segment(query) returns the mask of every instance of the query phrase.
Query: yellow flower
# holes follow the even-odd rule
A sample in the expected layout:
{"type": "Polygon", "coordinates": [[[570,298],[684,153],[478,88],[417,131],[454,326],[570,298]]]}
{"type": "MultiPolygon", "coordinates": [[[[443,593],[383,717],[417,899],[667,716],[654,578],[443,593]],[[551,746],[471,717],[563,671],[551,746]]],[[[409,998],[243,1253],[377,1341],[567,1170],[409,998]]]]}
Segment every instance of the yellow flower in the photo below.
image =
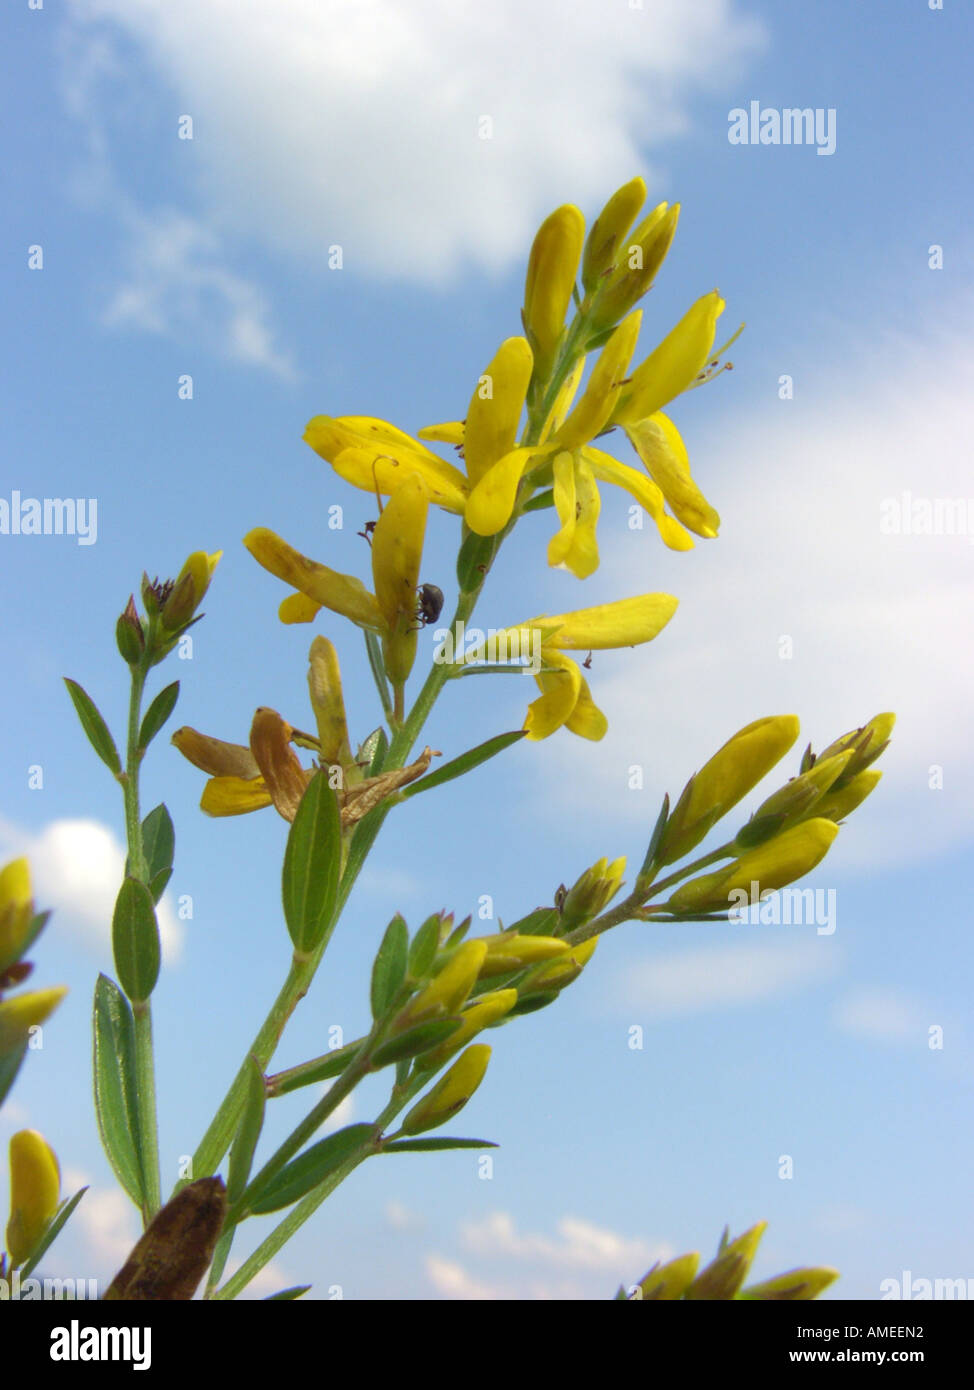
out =
{"type": "Polygon", "coordinates": [[[34,1130],[21,1130],[11,1137],[9,1149],[11,1212],[6,1231],[7,1250],[13,1265],[23,1264],[42,1238],[58,1208],[60,1188],[60,1171],[56,1156],[41,1134],[34,1130]]]}
{"type": "Polygon", "coordinates": [[[414,1135],[443,1124],[464,1106],[479,1086],[486,1072],[492,1049],[488,1045],[475,1043],[467,1047],[445,1075],[406,1115],[400,1127],[405,1134],[414,1135]]]}
{"type": "Polygon", "coordinates": [[[838,826],[822,817],[816,816],[795,825],[720,869],[691,880],[674,890],[666,906],[674,912],[717,912],[736,902],[737,894],[746,893],[751,902],[804,876],[824,858],[838,832],[838,826]]]}
{"type": "Polygon", "coordinates": [[[6,968],[18,961],[26,945],[34,915],[29,864],[26,858],[18,858],[5,865],[0,872],[0,977],[6,968]]]}
{"type": "Polygon", "coordinates": [[[311,420],[305,429],[304,440],[348,482],[370,493],[393,494],[409,474],[418,473],[423,480],[430,500],[437,505],[459,514],[463,513],[469,487],[464,475],[417,441],[387,422],[369,417],[350,416],[334,418],[320,415],[311,420]]]}
{"type": "Polygon", "coordinates": [[[537,231],[529,257],[525,288],[523,320],[543,377],[547,376],[560,343],[582,253],[585,225],[582,213],[574,205],[564,205],[548,216],[537,231]]]}
{"type": "Polygon", "coordinates": [[[31,1029],[40,1025],[52,1014],[68,991],[66,987],[61,986],[32,991],[0,1001],[0,1058],[4,1058],[25,1045],[31,1034],[31,1029]]]}
{"type": "Polygon", "coordinates": [[[646,360],[633,373],[614,411],[612,422],[627,425],[647,419],[692,385],[707,363],[713,348],[717,320],[726,305],[718,291],[714,290],[700,298],[646,360]]]}
{"type": "Polygon", "coordinates": [[[597,741],[605,735],[608,721],[595,704],[577,662],[563,654],[567,651],[591,651],[643,644],[657,635],[674,614],[679,601],[668,594],[649,594],[555,616],[541,616],[505,630],[464,655],[464,665],[484,661],[492,643],[503,659],[516,655],[540,659],[540,668],[533,673],[543,695],[529,706],[524,726],[530,739],[542,740],[563,726],[580,736],[597,741]]]}

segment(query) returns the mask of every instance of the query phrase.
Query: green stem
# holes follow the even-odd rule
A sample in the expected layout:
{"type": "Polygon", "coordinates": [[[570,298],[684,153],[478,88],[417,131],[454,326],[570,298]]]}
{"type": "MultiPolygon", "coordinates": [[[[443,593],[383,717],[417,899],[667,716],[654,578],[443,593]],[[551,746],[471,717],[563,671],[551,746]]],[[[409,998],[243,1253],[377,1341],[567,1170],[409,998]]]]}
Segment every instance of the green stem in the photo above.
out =
{"type": "MultiPolygon", "coordinates": [[[[150,1001],[144,1000],[133,1003],[135,1050],[138,1143],[143,1177],[143,1219],[146,1226],[161,1206],[161,1189],[151,1009],[150,1001]]],[[[144,750],[139,745],[142,700],[148,668],[140,664],[132,668],[127,735],[126,770],[122,779],[128,860],[126,872],[146,885],[148,876],[141,830],[139,775],[144,750]]]]}

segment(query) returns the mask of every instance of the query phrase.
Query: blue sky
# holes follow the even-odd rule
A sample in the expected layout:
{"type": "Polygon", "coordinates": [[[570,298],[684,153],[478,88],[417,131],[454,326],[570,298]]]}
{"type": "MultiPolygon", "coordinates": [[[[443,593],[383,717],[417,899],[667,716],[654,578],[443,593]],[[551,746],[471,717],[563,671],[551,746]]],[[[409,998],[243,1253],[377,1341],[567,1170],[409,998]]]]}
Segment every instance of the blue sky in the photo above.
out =
{"type": "MultiPolygon", "coordinates": [[[[408,429],[459,416],[499,341],[515,332],[532,230],[559,202],[576,202],[590,220],[613,189],[636,173],[683,209],[676,241],[645,308],[641,349],[649,350],[699,295],[719,285],[729,332],[746,320],[731,372],[673,406],[699,482],[723,517],[720,539],[679,555],[627,525],[623,499],[604,496],[601,570],[584,584],[545,565],[550,513],[527,518],[491,580],[482,615],[491,626],[649,590],[679,595],[678,617],[650,647],[598,655],[590,679],[611,730],[598,746],[559,732],[394,816],[281,1053],[282,1066],[322,1050],[335,1022],[353,1036],[366,1019],[368,967],[382,928],[396,909],[413,925],[442,905],[466,914],[486,892],[507,921],[543,901],[602,854],[640,859],[657,808],[737,727],[762,714],[794,711],[817,748],[884,708],[900,717],[881,788],[848,824],[809,884],[836,892],[837,926],[619,927],[559,1006],[496,1033],[488,1079],[462,1119],[463,1129],[501,1142],[489,1182],[466,1154],[384,1160],[360,1171],[281,1255],[263,1291],[301,1280],[354,1297],[604,1297],[663,1252],[711,1248],[723,1227],[770,1221],[757,1272],[821,1261],[844,1271],[837,1296],[873,1300],[889,1277],[973,1277],[968,1189],[974,1044],[970,1020],[971,535],[886,535],[879,525],[884,500],[969,497],[971,249],[965,89],[973,22],[955,0],[833,3],[534,4],[363,6],[263,0],[241,13],[217,0],[47,0],[41,10],[6,6],[4,297],[0,495],[97,498],[98,539],[0,535],[0,593],[8,657],[1,682],[0,853],[31,852],[40,901],[57,911],[36,953],[38,981],[72,988],[0,1118],[0,1130],[35,1125],[92,1189],[51,1259],[61,1274],[111,1276],[137,1231],[102,1157],[88,1101],[90,995],[97,970],[112,968],[107,927],[121,853],[117,790],[83,742],[59,677],[81,680],[119,730],[126,696],[112,626],[142,572],[173,574],[191,549],[225,550],[189,660],[162,670],[183,682],[178,723],[243,742],[258,704],[307,724],[307,630],[276,623],[281,586],[249,559],[239,537],[262,524],[337,569],[369,575],[361,525],[375,510],[300,442],[310,415],[372,413],[408,429]],[[750,105],[835,109],[836,149],[728,143],[728,114],[750,105]],[[633,762],[646,772],[642,794],[626,789],[633,762]],[[326,528],[333,504],[345,508],[343,530],[326,528]]],[[[221,823],[198,812],[201,777],[162,739],[145,769],[145,806],[165,798],[177,826],[177,864],[164,922],[174,950],[155,999],[165,1165],[192,1150],[288,963],[276,885],[287,826],[271,812],[221,823]],[[192,897],[193,920],[176,919],[177,894],[192,897]]],[[[528,694],[516,677],[448,689],[428,731],[447,754],[521,723],[528,694]]],[[[334,624],[354,737],[379,722],[359,643],[334,624]]],[[[422,576],[450,591],[456,519],[433,516],[422,576]]],[[[380,1093],[358,1093],[352,1117],[367,1120],[380,1093]]],[[[279,1132],[300,1114],[283,1101],[279,1132]]]]}

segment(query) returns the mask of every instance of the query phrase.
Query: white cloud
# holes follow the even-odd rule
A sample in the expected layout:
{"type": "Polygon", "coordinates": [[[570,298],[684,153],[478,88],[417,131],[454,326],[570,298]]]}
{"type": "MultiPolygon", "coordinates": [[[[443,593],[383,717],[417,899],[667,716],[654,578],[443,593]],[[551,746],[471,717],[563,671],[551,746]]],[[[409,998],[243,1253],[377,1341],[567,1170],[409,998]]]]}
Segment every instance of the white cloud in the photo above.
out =
{"type": "MultiPolygon", "coordinates": [[[[55,914],[51,926],[59,932],[74,932],[85,946],[102,954],[111,950],[111,923],[115,901],[124,874],[125,850],[111,830],[93,819],[51,821],[40,833],[32,836],[4,822],[0,822],[0,848],[4,855],[26,854],[30,862],[35,903],[43,910],[52,909],[55,914]]],[[[171,966],[180,959],[183,942],[183,925],[175,914],[167,894],[156,908],[164,960],[171,966]]]]}
{"type": "Polygon", "coordinates": [[[923,1017],[918,1003],[898,990],[864,989],[850,995],[837,1003],[834,1022],[841,1031],[879,1042],[894,1043],[913,1041],[918,1044],[926,1045],[928,1020],[923,1017]]]}
{"type": "Polygon", "coordinates": [[[321,268],[329,245],[343,246],[345,268],[439,284],[468,264],[498,268],[523,255],[525,242],[542,214],[568,198],[587,206],[646,166],[644,149],[687,129],[692,96],[730,74],[763,42],[760,27],[729,0],[656,0],[640,8],[591,0],[537,0],[527,7],[514,0],[414,0],[408,6],[385,0],[250,0],[244,8],[219,0],[72,0],[77,54],[66,78],[75,110],[112,105],[138,109],[133,92],[144,76],[137,64],[121,97],[117,93],[127,42],[158,72],[164,86],[152,94],[154,130],[171,128],[175,163],[178,118],[192,115],[195,138],[179,151],[199,217],[216,231],[256,237],[290,258],[297,252],[321,268]]]}
{"type": "MultiPolygon", "coordinates": [[[[342,1128],[352,1122],[356,1108],[356,1104],[354,1094],[349,1094],[341,1100],[335,1110],[323,1123],[322,1129],[327,1132],[332,1132],[342,1128]]],[[[334,1083],[330,1083],[321,1087],[320,1094],[321,1099],[326,1095],[334,1083]]]]}
{"type": "MultiPolygon", "coordinates": [[[[760,715],[790,711],[802,717],[802,739],[764,786],[726,825],[732,829],[761,798],[797,770],[798,749],[811,739],[817,749],[884,709],[899,715],[880,788],[852,818],[830,854],[829,867],[920,861],[971,840],[966,791],[974,778],[974,661],[968,637],[974,612],[971,535],[890,535],[880,530],[881,504],[909,490],[915,498],[972,498],[969,444],[974,362],[965,330],[917,316],[910,339],[879,329],[854,342],[846,324],[820,327],[791,401],[778,400],[776,377],[766,381],[766,401],[703,428],[694,424],[694,395],[674,404],[673,414],[685,435],[695,475],[722,515],[721,538],[682,555],[666,552],[654,534],[627,531],[623,502],[609,496],[600,528],[603,562],[596,591],[607,598],[660,589],[681,598],[675,619],[651,645],[622,653],[597,653],[589,681],[611,724],[606,740],[594,747],[562,734],[553,739],[536,791],[550,808],[553,786],[566,816],[598,803],[601,821],[644,827],[647,839],[664,790],[676,796],[687,779],[735,730],[760,715]],[[642,766],[646,791],[627,790],[632,765],[642,766]],[[778,655],[784,637],[794,644],[790,660],[778,655]],[[827,354],[834,365],[826,372],[814,362],[827,354]],[[943,790],[929,788],[939,766],[943,790]]],[[[959,304],[959,320],[972,306],[959,304]]]]}
{"type": "Polygon", "coordinates": [[[435,1254],[429,1254],[425,1260],[427,1276],[436,1291],[448,1297],[473,1301],[484,1301],[505,1299],[510,1296],[503,1286],[484,1282],[474,1278],[458,1263],[435,1254]]]}
{"type": "Polygon", "coordinates": [[[392,1229],[401,1232],[420,1229],[426,1224],[422,1215],[411,1210],[398,1200],[393,1199],[386,1204],[385,1211],[386,1221],[392,1229]]]}
{"type": "Polygon", "coordinates": [[[745,1005],[772,998],[784,997],[816,983],[833,973],[837,964],[837,951],[827,939],[750,945],[739,938],[727,946],[701,947],[664,953],[628,964],[624,975],[619,975],[613,993],[622,1006],[648,1012],[657,1018],[692,1014],[715,1009],[745,1005]]]}
{"type": "Polygon", "coordinates": [[[468,1222],[461,1227],[461,1241],[466,1249],[481,1256],[500,1256],[512,1260],[549,1263],[557,1267],[611,1272],[617,1275],[631,1266],[648,1265],[665,1253],[640,1240],[630,1239],[577,1217],[567,1216],[558,1219],[556,1239],[540,1233],[525,1233],[518,1231],[510,1214],[497,1211],[476,1222],[468,1222]]]}

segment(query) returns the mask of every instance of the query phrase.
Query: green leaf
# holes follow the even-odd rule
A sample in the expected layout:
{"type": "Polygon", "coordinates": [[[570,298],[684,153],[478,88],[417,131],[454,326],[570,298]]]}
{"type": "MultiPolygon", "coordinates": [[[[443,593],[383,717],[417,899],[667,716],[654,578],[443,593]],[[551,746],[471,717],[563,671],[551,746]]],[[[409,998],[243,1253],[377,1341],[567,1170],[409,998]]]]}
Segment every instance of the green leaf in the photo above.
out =
{"type": "Polygon", "coordinates": [[[120,982],[129,998],[136,1001],[145,1001],[150,997],[158,978],[160,966],[160,940],[152,894],[145,884],[128,875],[123,881],[116,900],[112,923],[112,935],[114,959],[120,982]]]}
{"type": "Polygon", "coordinates": [[[380,1046],[373,1055],[373,1067],[377,1069],[390,1063],[411,1059],[424,1053],[453,1035],[461,1025],[460,1017],[451,1016],[446,1018],[431,1020],[415,1025],[380,1046]]]}
{"type": "Polygon", "coordinates": [[[453,1149],[478,1149],[500,1147],[497,1143],[480,1139],[441,1137],[437,1138],[393,1140],[383,1145],[382,1153],[403,1152],[426,1152],[453,1149]]]}
{"type": "Polygon", "coordinates": [[[472,922],[472,918],[469,914],[451,933],[444,946],[444,950],[449,951],[461,944],[468,932],[472,922]]]}
{"type": "Polygon", "coordinates": [[[521,1016],[538,1011],[554,1002],[559,996],[558,990],[529,995],[526,999],[520,999],[505,1017],[505,1021],[516,1016],[521,1016]]]}
{"type": "Polygon", "coordinates": [[[527,736],[525,730],[517,730],[494,737],[441,766],[434,772],[403,788],[399,794],[403,799],[407,799],[421,792],[450,781],[466,773],[527,736]]]}
{"type": "Polygon", "coordinates": [[[354,1058],[361,1048],[363,1039],[358,1039],[353,1043],[293,1068],[291,1074],[283,1076],[281,1080],[275,1084],[273,1095],[282,1095],[305,1086],[340,1075],[354,1058]]]}
{"type": "Polygon", "coordinates": [[[560,914],[556,908],[543,908],[538,908],[510,926],[506,930],[515,931],[520,935],[558,935],[557,926],[560,919],[560,914]]]}
{"type": "Polygon", "coordinates": [[[385,1015],[405,980],[409,949],[408,929],[401,915],[397,914],[387,927],[373,964],[371,979],[371,1004],[373,1016],[377,1020],[385,1015]]]}
{"type": "Polygon", "coordinates": [[[665,793],[659,815],[654,827],[644,861],[639,873],[639,878],[644,878],[656,869],[656,857],[659,852],[669,815],[670,805],[669,795],[665,793]]]}
{"type": "Polygon", "coordinates": [[[27,1049],[27,1041],[22,1046],[0,1057],[0,1105],[4,1101],[14,1082],[25,1057],[27,1049]]]}
{"type": "Polygon", "coordinates": [[[176,704],[179,693],[179,682],[175,681],[157,694],[151,703],[142,721],[138,739],[139,747],[145,749],[162,728],[170,716],[176,704]]]}
{"type": "Polygon", "coordinates": [[[158,903],[171,875],[174,856],[175,840],[174,829],[170,814],[164,803],[160,803],[143,820],[141,829],[144,855],[149,885],[154,902],[158,903]]]}
{"type": "Polygon", "coordinates": [[[534,496],[523,506],[522,510],[524,513],[551,508],[554,504],[554,493],[553,489],[549,489],[534,496]]]}
{"type": "Polygon", "coordinates": [[[84,731],[95,751],[116,777],[121,771],[121,763],[115,743],[102,716],[86,691],[76,682],[68,678],[63,678],[84,731]]]}
{"type": "Polygon", "coordinates": [[[496,552],[498,542],[495,536],[483,537],[471,531],[463,541],[457,558],[457,577],[460,590],[464,593],[476,592],[482,585],[496,552]]]}
{"type": "Polygon", "coordinates": [[[227,1202],[232,1205],[242,1195],[250,1175],[255,1151],[264,1122],[266,1095],[263,1073],[255,1057],[251,1055],[248,1060],[248,1072],[244,1102],[238,1127],[231,1147],[228,1164],[227,1191],[227,1202]]]}
{"type": "Polygon", "coordinates": [[[413,981],[419,982],[427,979],[439,948],[442,928],[442,919],[439,914],[434,914],[425,921],[417,931],[409,948],[408,965],[408,972],[413,981]]]}
{"type": "Polygon", "coordinates": [[[308,955],[319,945],[333,918],[337,900],[341,855],[341,823],[338,802],[324,772],[319,771],[312,779],[301,801],[288,837],[282,876],[282,893],[285,919],[296,950],[308,955]]]}
{"type": "Polygon", "coordinates": [[[285,1289],[267,1297],[264,1301],[290,1301],[295,1300],[301,1297],[311,1289],[312,1285],[296,1286],[285,1289]]]}
{"type": "Polygon", "coordinates": [[[298,1201],[360,1151],[371,1145],[381,1132],[378,1125],[363,1123],[348,1126],[320,1141],[291,1161],[247,1207],[251,1214],[258,1215],[277,1211],[298,1201]]]}
{"type": "Polygon", "coordinates": [[[96,1115],[103,1146],[118,1180],[133,1202],[141,1208],[143,1202],[141,1160],[137,1139],[137,1092],[133,1017],[127,1000],[112,980],[100,973],[96,986],[94,998],[94,1094],[96,1115]]]}
{"type": "Polygon", "coordinates": [[[21,1279],[26,1280],[37,1266],[41,1259],[65,1225],[88,1189],[86,1185],[61,1204],[41,1240],[32,1251],[30,1257],[21,1270],[21,1279]]]}

